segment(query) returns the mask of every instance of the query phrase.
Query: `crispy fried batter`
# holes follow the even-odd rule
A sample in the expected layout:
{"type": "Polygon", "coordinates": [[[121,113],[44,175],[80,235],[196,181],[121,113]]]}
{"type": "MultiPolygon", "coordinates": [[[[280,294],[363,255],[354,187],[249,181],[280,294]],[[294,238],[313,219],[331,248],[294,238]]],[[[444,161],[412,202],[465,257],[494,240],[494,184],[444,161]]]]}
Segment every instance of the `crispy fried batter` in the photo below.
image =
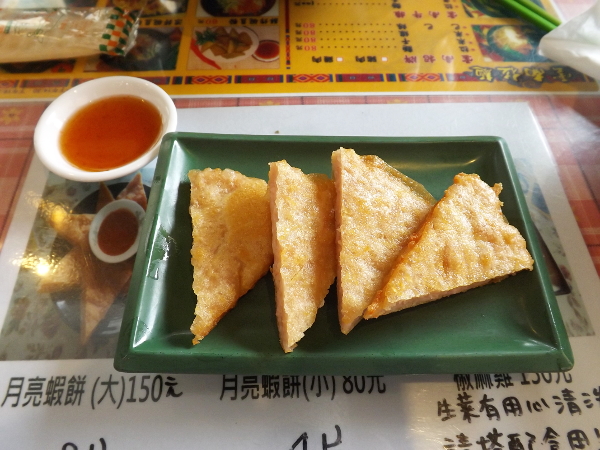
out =
{"type": "Polygon", "coordinates": [[[376,156],[358,156],[353,150],[342,148],[332,153],[332,162],[337,195],[336,204],[336,215],[338,266],[337,280],[339,319],[342,332],[346,334],[361,320],[364,311],[383,284],[384,278],[391,268],[402,247],[421,224],[436,201],[423,186],[394,169],[376,156]]]}
{"type": "Polygon", "coordinates": [[[192,264],[194,268],[193,290],[197,296],[195,315],[191,330],[194,335],[193,343],[197,344],[237,302],[267,271],[273,260],[271,241],[271,229],[267,183],[263,180],[248,177],[229,169],[190,170],[191,194],[190,211],[193,227],[192,264]]]}
{"type": "Polygon", "coordinates": [[[336,266],[335,243],[335,217],[334,213],[335,187],[333,181],[321,174],[306,175],[299,169],[291,167],[286,161],[270,163],[269,180],[269,188],[273,239],[274,263],[272,270],[274,280],[276,297],[276,312],[281,346],[286,353],[293,350],[308,328],[314,323],[318,310],[324,303],[324,299],[335,278],[336,266]]]}
{"type": "Polygon", "coordinates": [[[420,230],[411,240],[400,256],[383,289],[378,292],[374,300],[365,313],[364,318],[372,318],[434,300],[481,285],[502,280],[507,276],[525,269],[532,270],[533,260],[527,250],[525,241],[516,228],[508,224],[501,211],[501,203],[498,196],[502,188],[500,184],[490,187],[474,174],[469,175],[461,173],[454,177],[454,183],[436,205],[420,230]]]}

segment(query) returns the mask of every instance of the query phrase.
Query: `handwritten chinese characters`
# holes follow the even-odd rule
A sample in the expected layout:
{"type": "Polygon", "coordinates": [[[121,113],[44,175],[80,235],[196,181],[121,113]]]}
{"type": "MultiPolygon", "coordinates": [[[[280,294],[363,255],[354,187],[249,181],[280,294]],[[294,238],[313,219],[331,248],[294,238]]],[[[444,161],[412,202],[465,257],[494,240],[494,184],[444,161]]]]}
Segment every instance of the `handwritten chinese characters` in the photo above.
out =
{"type": "Polygon", "coordinates": [[[597,426],[587,430],[577,427],[565,431],[559,430],[552,424],[542,427],[536,426],[539,420],[527,420],[528,429],[514,429],[514,420],[508,422],[506,430],[495,424],[509,418],[532,417],[544,412],[543,418],[549,420],[563,416],[576,418],[582,416],[587,411],[600,409],[600,386],[592,386],[584,390],[574,387],[572,376],[568,373],[541,373],[526,374],[522,373],[520,380],[509,374],[455,374],[454,381],[458,392],[455,399],[444,398],[437,401],[437,417],[443,423],[452,423],[456,421],[469,424],[487,420],[482,423],[495,423],[487,432],[462,432],[444,438],[442,447],[446,450],[462,449],[472,447],[484,450],[532,450],[536,448],[554,450],[568,448],[572,450],[597,448],[596,442],[600,443],[600,430],[597,426]],[[528,390],[538,385],[544,385],[544,395],[537,389],[530,395],[528,390]],[[512,389],[518,386],[522,387],[516,396],[512,389]]]}
{"type": "Polygon", "coordinates": [[[183,394],[177,388],[178,383],[173,376],[153,375],[137,375],[131,376],[126,380],[124,376],[114,376],[110,374],[108,378],[98,377],[94,380],[90,393],[87,375],[59,376],[53,376],[49,378],[36,376],[31,378],[17,377],[11,377],[8,384],[5,395],[0,407],[9,406],[13,407],[68,406],[81,406],[85,395],[92,409],[96,409],[101,405],[113,406],[119,409],[123,403],[143,403],[147,401],[157,402],[164,397],[179,397],[183,394]]]}
{"type": "Polygon", "coordinates": [[[354,394],[363,394],[368,395],[383,394],[387,391],[383,376],[292,376],[264,375],[260,376],[252,375],[223,375],[221,395],[220,400],[226,399],[233,400],[256,400],[260,398],[272,399],[281,398],[304,398],[308,403],[311,398],[328,397],[333,400],[340,391],[347,395],[354,394]]]}

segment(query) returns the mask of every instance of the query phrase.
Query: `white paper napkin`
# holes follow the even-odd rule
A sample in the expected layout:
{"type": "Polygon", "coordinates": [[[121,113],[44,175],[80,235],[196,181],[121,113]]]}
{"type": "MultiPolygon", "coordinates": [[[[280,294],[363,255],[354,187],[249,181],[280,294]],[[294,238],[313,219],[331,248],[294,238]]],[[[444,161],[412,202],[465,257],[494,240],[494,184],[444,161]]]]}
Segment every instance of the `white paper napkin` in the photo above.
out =
{"type": "Polygon", "coordinates": [[[596,79],[600,79],[600,2],[596,2],[594,6],[584,13],[564,23],[544,36],[540,41],[539,52],[542,56],[571,67],[596,79]]]}

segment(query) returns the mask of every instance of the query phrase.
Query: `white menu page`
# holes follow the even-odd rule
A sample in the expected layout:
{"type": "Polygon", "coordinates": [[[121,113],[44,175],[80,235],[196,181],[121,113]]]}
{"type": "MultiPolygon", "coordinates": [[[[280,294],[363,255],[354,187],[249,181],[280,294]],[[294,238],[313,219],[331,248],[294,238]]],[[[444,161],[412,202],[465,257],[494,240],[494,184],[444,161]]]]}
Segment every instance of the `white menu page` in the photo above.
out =
{"type": "MultiPolygon", "coordinates": [[[[109,358],[52,359],[52,355],[35,354],[36,348],[27,348],[29,360],[20,360],[1,344],[8,334],[27,340],[28,329],[18,329],[22,321],[18,309],[8,309],[19,287],[18,273],[36,214],[37,202],[50,179],[38,160],[34,159],[0,258],[0,410],[0,447],[8,449],[152,449],[175,448],[221,449],[242,448],[315,450],[322,449],[516,449],[600,449],[600,379],[598,370],[600,317],[599,280],[558,178],[555,163],[533,114],[525,103],[467,104],[448,104],[231,107],[179,110],[179,131],[274,135],[463,136],[488,135],[504,137],[512,153],[533,217],[552,254],[568,279],[572,292],[557,297],[569,333],[575,359],[574,370],[565,373],[412,375],[408,376],[313,376],[134,374],[116,372],[109,358]]],[[[42,302],[36,298],[27,298],[28,302],[42,302]]],[[[45,327],[43,319],[34,325],[45,327]]]]}

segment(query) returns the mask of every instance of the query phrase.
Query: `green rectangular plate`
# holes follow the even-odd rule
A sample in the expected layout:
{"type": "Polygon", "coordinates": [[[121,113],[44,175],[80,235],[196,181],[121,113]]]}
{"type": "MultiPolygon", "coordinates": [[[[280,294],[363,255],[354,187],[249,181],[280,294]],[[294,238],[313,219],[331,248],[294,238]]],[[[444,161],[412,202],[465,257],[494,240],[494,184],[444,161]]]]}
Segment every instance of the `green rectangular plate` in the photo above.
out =
{"type": "Polygon", "coordinates": [[[539,245],[507,146],[502,139],[493,137],[432,138],[247,136],[181,133],[172,133],[164,137],[158,161],[114,363],[116,370],[134,372],[269,374],[326,374],[331,375],[429,373],[499,373],[563,371],[572,368],[573,357],[539,245]],[[348,336],[339,331],[334,284],[314,323],[292,353],[285,355],[279,344],[275,313],[274,286],[270,275],[263,277],[197,346],[193,346],[190,330],[196,299],[192,289],[191,242],[192,226],[189,214],[190,186],[187,174],[190,169],[231,168],[251,177],[268,178],[268,162],[284,160],[308,173],[318,172],[331,175],[330,153],[341,146],[354,149],[360,154],[374,154],[422,184],[439,200],[458,172],[477,173],[487,184],[502,183],[503,212],[509,221],[521,231],[535,260],[535,270],[522,272],[499,283],[481,287],[434,302],[358,324],[348,336]]]}

